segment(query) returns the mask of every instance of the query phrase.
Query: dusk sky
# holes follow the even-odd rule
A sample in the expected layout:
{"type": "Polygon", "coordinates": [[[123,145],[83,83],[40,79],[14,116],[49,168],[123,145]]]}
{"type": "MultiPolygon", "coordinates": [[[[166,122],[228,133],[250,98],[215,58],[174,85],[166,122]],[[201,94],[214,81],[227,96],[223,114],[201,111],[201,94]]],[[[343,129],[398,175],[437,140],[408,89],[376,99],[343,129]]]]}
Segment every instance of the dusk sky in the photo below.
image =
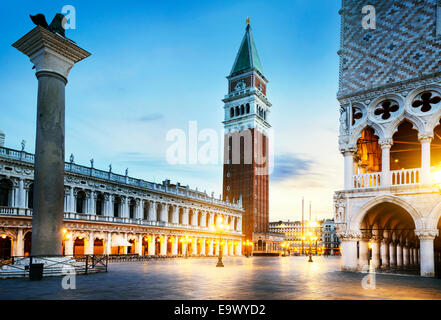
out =
{"type": "Polygon", "coordinates": [[[29,59],[10,45],[34,27],[28,14],[44,13],[49,23],[65,4],[76,8],[76,30],[66,30],[66,36],[93,55],[73,67],[66,90],[66,161],[73,152],[76,163],[89,166],[92,157],[96,168],[106,170],[111,163],[114,172],[123,174],[128,167],[130,176],[160,183],[165,179],[218,195],[222,190],[223,97],[227,92],[227,76],[231,69],[245,31],[246,17],[250,18],[254,38],[265,75],[269,80],[267,96],[272,104],[270,120],[274,130],[275,167],[270,179],[270,220],[301,219],[301,198],[305,197],[306,213],[311,200],[314,218],[332,217],[332,199],[334,191],[341,189],[343,184],[343,160],[338,150],[339,110],[336,95],[338,83],[339,16],[340,0],[311,1],[303,0],[273,1],[223,1],[92,1],[53,1],[49,4],[35,1],[8,2],[2,5],[0,45],[0,88],[1,106],[0,129],[6,133],[6,147],[20,149],[21,140],[26,140],[26,151],[35,152],[37,81],[29,59]],[[166,153],[172,142],[166,140],[167,133],[176,128],[188,132],[189,121],[196,121],[199,130],[212,129],[219,134],[219,160],[217,164],[203,165],[199,164],[173,165],[166,162],[166,153]]]}

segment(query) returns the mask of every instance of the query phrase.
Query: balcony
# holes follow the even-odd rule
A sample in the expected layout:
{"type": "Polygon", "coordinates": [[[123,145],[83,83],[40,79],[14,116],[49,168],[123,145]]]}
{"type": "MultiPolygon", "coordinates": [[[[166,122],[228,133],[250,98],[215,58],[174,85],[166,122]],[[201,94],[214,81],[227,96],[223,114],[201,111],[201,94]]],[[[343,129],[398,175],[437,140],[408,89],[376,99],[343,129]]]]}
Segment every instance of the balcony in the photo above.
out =
{"type": "Polygon", "coordinates": [[[421,168],[416,168],[414,169],[410,169],[394,170],[389,172],[389,176],[388,181],[382,181],[382,172],[369,173],[353,175],[352,184],[354,189],[363,189],[380,187],[387,186],[408,186],[417,185],[421,184],[421,168]]]}

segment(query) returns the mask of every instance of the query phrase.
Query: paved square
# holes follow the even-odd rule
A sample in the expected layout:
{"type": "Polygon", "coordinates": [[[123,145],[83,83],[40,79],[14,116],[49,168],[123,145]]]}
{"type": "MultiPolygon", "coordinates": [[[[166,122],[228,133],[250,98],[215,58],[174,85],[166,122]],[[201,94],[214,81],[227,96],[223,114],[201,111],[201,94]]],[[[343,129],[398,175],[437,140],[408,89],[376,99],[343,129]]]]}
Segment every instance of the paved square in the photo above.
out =
{"type": "Polygon", "coordinates": [[[76,276],[76,290],[64,290],[61,286],[61,277],[46,278],[39,282],[33,282],[27,279],[16,279],[0,280],[0,299],[94,299],[98,300],[109,299],[332,299],[441,299],[441,280],[414,276],[404,276],[376,274],[376,290],[365,290],[360,283],[366,274],[339,272],[339,258],[314,257],[314,263],[307,263],[307,257],[256,257],[252,258],[238,257],[224,259],[224,260],[225,268],[215,268],[217,258],[207,258],[158,260],[130,263],[110,264],[108,273],[76,276]]]}

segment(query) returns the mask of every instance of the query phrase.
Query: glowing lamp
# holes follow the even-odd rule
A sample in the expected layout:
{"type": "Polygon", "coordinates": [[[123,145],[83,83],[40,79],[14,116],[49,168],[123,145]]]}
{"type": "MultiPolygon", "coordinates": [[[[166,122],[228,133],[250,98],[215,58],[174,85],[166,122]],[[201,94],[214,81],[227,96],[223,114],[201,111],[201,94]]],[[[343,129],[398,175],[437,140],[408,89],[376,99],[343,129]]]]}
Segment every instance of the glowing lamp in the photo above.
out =
{"type": "Polygon", "coordinates": [[[5,239],[6,237],[5,233],[4,235],[3,233],[1,236],[2,239],[5,239]]]}
{"type": "Polygon", "coordinates": [[[441,185],[441,166],[437,166],[432,169],[431,172],[433,183],[440,185],[441,185]]]}

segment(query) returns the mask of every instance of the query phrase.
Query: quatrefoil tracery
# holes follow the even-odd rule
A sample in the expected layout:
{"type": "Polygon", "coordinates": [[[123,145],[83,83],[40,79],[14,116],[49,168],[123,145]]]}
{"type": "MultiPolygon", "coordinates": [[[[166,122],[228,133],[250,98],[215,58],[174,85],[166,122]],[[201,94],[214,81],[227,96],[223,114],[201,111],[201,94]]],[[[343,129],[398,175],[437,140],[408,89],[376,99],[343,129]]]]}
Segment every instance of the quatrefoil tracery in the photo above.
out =
{"type": "Polygon", "coordinates": [[[391,116],[391,115],[399,110],[399,106],[398,105],[395,101],[389,100],[385,100],[377,106],[374,112],[375,116],[381,116],[382,121],[383,120],[388,120],[391,116]]]}
{"type": "Polygon", "coordinates": [[[434,92],[429,91],[425,91],[427,92],[423,92],[420,96],[420,99],[416,99],[412,104],[413,109],[414,108],[420,108],[420,111],[426,113],[424,112],[429,112],[434,106],[441,102],[441,97],[434,92]]]}

